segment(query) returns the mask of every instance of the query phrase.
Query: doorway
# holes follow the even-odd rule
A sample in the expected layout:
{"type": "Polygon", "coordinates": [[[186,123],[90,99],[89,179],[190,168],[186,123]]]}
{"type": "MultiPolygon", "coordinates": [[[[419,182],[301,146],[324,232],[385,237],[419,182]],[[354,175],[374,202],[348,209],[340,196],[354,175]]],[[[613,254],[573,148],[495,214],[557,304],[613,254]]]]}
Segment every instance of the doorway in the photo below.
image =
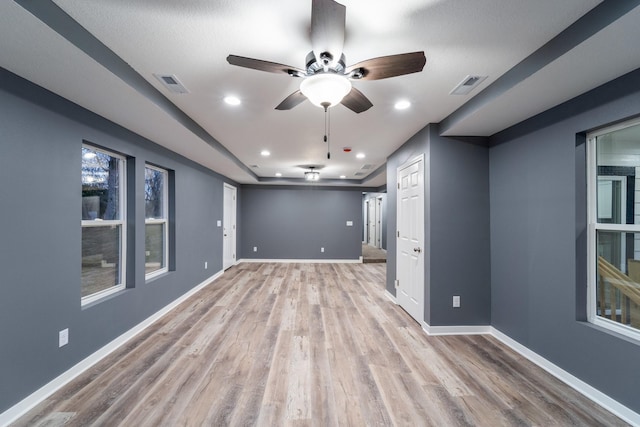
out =
{"type": "Polygon", "coordinates": [[[223,190],[223,246],[223,271],[234,265],[236,261],[236,206],[237,190],[235,187],[225,183],[223,190]]]}

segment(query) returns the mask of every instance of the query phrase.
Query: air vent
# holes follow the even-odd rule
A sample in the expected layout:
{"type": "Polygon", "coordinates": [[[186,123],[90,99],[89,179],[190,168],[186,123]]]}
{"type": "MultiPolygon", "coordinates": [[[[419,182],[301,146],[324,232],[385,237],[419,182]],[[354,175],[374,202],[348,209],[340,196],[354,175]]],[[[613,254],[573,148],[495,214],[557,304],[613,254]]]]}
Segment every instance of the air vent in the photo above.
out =
{"type": "Polygon", "coordinates": [[[169,75],[153,74],[170,92],[180,94],[185,94],[190,92],[186,88],[178,79],[175,75],[169,75]]]}
{"type": "Polygon", "coordinates": [[[483,81],[488,77],[486,76],[468,75],[449,93],[452,95],[465,95],[471,92],[475,88],[483,81]]]}
{"type": "Polygon", "coordinates": [[[251,165],[250,166],[250,167],[255,169],[259,168],[259,166],[255,164],[251,165]]]}
{"type": "Polygon", "coordinates": [[[357,172],[353,175],[356,176],[362,176],[367,175],[363,172],[357,172]]]}
{"type": "Polygon", "coordinates": [[[373,165],[371,164],[364,164],[361,168],[361,170],[369,170],[373,168],[373,165]]]}

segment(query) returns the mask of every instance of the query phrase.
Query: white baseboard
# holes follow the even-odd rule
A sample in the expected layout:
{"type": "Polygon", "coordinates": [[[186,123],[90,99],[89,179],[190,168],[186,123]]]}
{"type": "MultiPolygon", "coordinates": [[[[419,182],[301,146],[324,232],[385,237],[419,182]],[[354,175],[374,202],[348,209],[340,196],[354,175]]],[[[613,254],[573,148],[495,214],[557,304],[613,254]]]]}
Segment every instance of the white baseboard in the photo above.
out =
{"type": "Polygon", "coordinates": [[[446,335],[468,335],[489,334],[491,330],[491,327],[482,325],[478,326],[431,326],[424,321],[422,328],[427,334],[431,336],[446,335]]]}
{"type": "Polygon", "coordinates": [[[240,259],[237,263],[362,263],[362,256],[358,259],[240,259]]]}
{"type": "Polygon", "coordinates": [[[0,414],[0,426],[7,426],[16,420],[58,390],[90,368],[104,358],[133,338],[156,321],[193,295],[214,281],[222,275],[224,271],[220,271],[210,277],[187,292],[129,330],[84,359],[10,408],[4,412],[0,414]]]}
{"type": "Polygon", "coordinates": [[[560,380],[588,398],[622,419],[628,423],[635,426],[640,426],[640,415],[566,371],[534,352],[493,327],[491,327],[491,335],[515,351],[560,380]]]}
{"type": "Polygon", "coordinates": [[[385,294],[389,300],[390,299],[394,304],[398,305],[396,297],[389,292],[389,291],[385,289],[385,294]]]}

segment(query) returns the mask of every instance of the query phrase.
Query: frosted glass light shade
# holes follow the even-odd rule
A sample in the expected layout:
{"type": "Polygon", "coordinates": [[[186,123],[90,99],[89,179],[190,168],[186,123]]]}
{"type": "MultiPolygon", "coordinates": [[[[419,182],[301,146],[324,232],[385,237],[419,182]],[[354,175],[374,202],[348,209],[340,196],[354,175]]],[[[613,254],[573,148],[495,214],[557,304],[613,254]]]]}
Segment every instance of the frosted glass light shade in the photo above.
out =
{"type": "Polygon", "coordinates": [[[319,172],[315,171],[309,171],[305,172],[305,180],[310,181],[318,181],[319,179],[319,172]]]}
{"type": "Polygon", "coordinates": [[[308,77],[303,80],[300,86],[300,90],[315,106],[324,107],[322,103],[327,103],[329,107],[339,104],[342,100],[351,90],[351,82],[344,76],[332,73],[320,73],[308,77]]]}

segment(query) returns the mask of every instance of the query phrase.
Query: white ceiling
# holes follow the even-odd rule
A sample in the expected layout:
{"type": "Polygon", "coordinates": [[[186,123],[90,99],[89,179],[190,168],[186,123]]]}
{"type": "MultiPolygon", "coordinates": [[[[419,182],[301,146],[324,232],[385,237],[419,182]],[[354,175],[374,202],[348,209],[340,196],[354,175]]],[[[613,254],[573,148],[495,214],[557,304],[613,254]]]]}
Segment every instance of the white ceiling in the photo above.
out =
{"type": "MultiPolygon", "coordinates": [[[[186,3],[169,0],[54,0],[55,4],[86,29],[262,179],[272,177],[279,171],[286,178],[301,178],[304,172],[298,165],[323,164],[322,179],[338,179],[342,174],[353,180],[364,164],[372,166],[366,173],[385,164],[386,158],[425,125],[443,120],[598,4],[600,0],[486,0],[481,2],[453,0],[339,0],[347,7],[345,51],[347,65],[374,57],[424,50],[427,60],[424,72],[377,81],[358,81],[354,83],[375,105],[359,115],[340,105],[331,109],[331,160],[326,159],[323,110],[306,102],[288,111],[278,111],[273,108],[298,87],[300,79],[231,66],[225,59],[230,53],[304,68],[305,55],[311,50],[309,38],[311,0],[192,0],[186,3]],[[448,94],[464,77],[471,74],[488,75],[487,79],[467,97],[448,94]],[[153,74],[175,74],[191,93],[181,95],[169,93],[153,74]],[[242,98],[241,106],[227,106],[222,99],[230,93],[242,98]],[[412,101],[411,109],[399,111],[392,107],[401,98],[412,101]],[[264,148],[272,153],[267,159],[259,154],[264,148]],[[363,161],[355,158],[359,151],[367,155],[363,161]],[[352,147],[352,153],[343,153],[342,147],[352,147]]],[[[258,183],[255,176],[229,159],[223,152],[182,124],[161,105],[84,52],[12,0],[0,2],[0,66],[238,182],[258,183]]],[[[640,12],[637,8],[462,119],[446,131],[450,135],[488,136],[640,66],[640,12]]],[[[385,184],[385,173],[363,181],[343,181],[347,184],[376,187],[385,184]]]]}

